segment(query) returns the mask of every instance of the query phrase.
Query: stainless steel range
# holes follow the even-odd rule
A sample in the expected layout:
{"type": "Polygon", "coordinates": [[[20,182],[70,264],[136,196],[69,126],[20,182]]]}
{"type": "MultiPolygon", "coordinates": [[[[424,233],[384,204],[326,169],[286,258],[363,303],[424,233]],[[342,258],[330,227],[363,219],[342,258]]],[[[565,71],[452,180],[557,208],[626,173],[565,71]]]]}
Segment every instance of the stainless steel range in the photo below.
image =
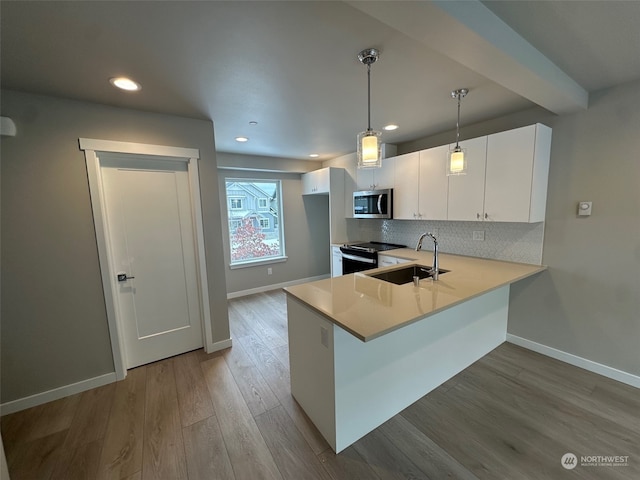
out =
{"type": "Polygon", "coordinates": [[[407,247],[403,245],[379,242],[372,241],[367,243],[350,244],[346,244],[340,247],[342,254],[342,275],[373,269],[378,267],[378,252],[407,247]]]}

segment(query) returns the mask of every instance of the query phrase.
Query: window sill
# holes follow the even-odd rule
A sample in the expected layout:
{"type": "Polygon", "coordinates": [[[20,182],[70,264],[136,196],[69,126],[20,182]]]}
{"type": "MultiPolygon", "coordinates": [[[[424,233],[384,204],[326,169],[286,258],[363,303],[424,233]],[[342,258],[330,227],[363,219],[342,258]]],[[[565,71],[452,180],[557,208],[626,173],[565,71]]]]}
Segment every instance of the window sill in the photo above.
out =
{"type": "Polygon", "coordinates": [[[251,267],[268,264],[279,263],[287,261],[288,257],[286,256],[279,257],[271,257],[267,259],[260,259],[250,260],[243,262],[234,263],[229,265],[230,269],[237,269],[251,267]]]}

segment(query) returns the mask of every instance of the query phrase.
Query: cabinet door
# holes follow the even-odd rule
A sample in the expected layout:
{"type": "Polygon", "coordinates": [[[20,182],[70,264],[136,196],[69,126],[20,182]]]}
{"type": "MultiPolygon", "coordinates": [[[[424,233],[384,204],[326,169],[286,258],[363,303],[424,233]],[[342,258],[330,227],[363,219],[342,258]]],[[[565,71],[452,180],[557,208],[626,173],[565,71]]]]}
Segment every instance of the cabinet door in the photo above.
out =
{"type": "Polygon", "coordinates": [[[330,189],[330,175],[329,168],[324,168],[303,174],[302,177],[303,195],[316,194],[328,194],[330,189]]]}
{"type": "Polygon", "coordinates": [[[315,172],[312,171],[304,174],[301,176],[302,182],[302,195],[306,195],[314,193],[313,190],[315,186],[315,172]]]}
{"type": "Polygon", "coordinates": [[[407,154],[395,157],[395,176],[393,198],[393,215],[395,219],[418,219],[418,199],[420,156],[419,151],[407,154]]]}
{"type": "Polygon", "coordinates": [[[486,177],[485,212],[487,220],[503,222],[532,222],[530,214],[531,209],[532,187],[534,180],[534,160],[536,137],[536,125],[529,126],[495,134],[488,135],[486,177]]]}
{"type": "Polygon", "coordinates": [[[315,193],[319,193],[328,194],[330,191],[330,173],[329,168],[323,168],[313,172],[311,172],[315,174],[316,184],[316,189],[315,193]]]}
{"type": "Polygon", "coordinates": [[[374,168],[357,168],[356,174],[356,178],[357,190],[363,191],[374,190],[374,168]]]}
{"type": "Polygon", "coordinates": [[[467,160],[467,173],[463,175],[453,175],[448,177],[448,191],[447,220],[467,221],[484,220],[484,210],[485,172],[486,161],[487,137],[485,136],[460,142],[460,146],[466,150],[467,160]]]}
{"type": "Polygon", "coordinates": [[[448,182],[446,174],[446,166],[448,147],[446,145],[421,151],[419,161],[418,206],[419,218],[423,220],[447,220],[447,212],[448,182]]]}
{"type": "Polygon", "coordinates": [[[375,189],[382,189],[393,188],[394,184],[394,177],[395,157],[391,157],[382,160],[382,165],[379,169],[374,169],[374,174],[373,172],[375,189]]]}

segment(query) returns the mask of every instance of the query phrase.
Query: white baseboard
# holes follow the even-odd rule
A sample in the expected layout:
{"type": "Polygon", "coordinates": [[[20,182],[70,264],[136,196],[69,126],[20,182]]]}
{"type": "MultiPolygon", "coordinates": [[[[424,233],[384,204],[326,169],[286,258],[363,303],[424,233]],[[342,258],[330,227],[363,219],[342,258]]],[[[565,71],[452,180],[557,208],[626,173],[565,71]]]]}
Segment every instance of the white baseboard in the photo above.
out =
{"type": "Polygon", "coordinates": [[[212,343],[207,344],[206,347],[205,352],[209,354],[218,351],[228,348],[232,347],[232,339],[230,338],[224,340],[212,343]]]}
{"type": "Polygon", "coordinates": [[[235,292],[227,293],[227,299],[231,299],[253,294],[258,293],[274,290],[286,287],[300,284],[328,278],[330,278],[330,274],[323,275],[312,277],[276,284],[267,285],[260,287],[235,292]]]}
{"type": "Polygon", "coordinates": [[[53,401],[78,393],[108,384],[116,381],[116,374],[113,372],[107,374],[74,383],[19,399],[0,404],[0,415],[5,415],[53,401]]]}
{"type": "Polygon", "coordinates": [[[640,389],[640,377],[621,370],[616,369],[563,351],[517,336],[508,333],[506,340],[511,343],[575,366],[629,385],[640,389]]]}

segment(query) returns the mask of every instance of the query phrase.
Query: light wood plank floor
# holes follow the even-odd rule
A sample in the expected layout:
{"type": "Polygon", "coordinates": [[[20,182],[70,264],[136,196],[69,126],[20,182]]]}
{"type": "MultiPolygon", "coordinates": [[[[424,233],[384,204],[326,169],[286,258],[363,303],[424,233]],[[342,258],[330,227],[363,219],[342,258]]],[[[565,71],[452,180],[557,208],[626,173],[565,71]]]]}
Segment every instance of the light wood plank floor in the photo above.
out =
{"type": "Polygon", "coordinates": [[[285,295],[281,290],[229,301],[233,348],[207,356],[200,350],[131,370],[126,380],[3,417],[1,425],[12,480],[79,479],[208,479],[375,480],[398,479],[640,479],[640,394],[638,390],[509,344],[503,345],[336,456],[290,395],[285,295]],[[577,466],[573,471],[563,468],[559,459],[568,452],[581,456],[611,455],[628,456],[628,466],[577,466]]]}

